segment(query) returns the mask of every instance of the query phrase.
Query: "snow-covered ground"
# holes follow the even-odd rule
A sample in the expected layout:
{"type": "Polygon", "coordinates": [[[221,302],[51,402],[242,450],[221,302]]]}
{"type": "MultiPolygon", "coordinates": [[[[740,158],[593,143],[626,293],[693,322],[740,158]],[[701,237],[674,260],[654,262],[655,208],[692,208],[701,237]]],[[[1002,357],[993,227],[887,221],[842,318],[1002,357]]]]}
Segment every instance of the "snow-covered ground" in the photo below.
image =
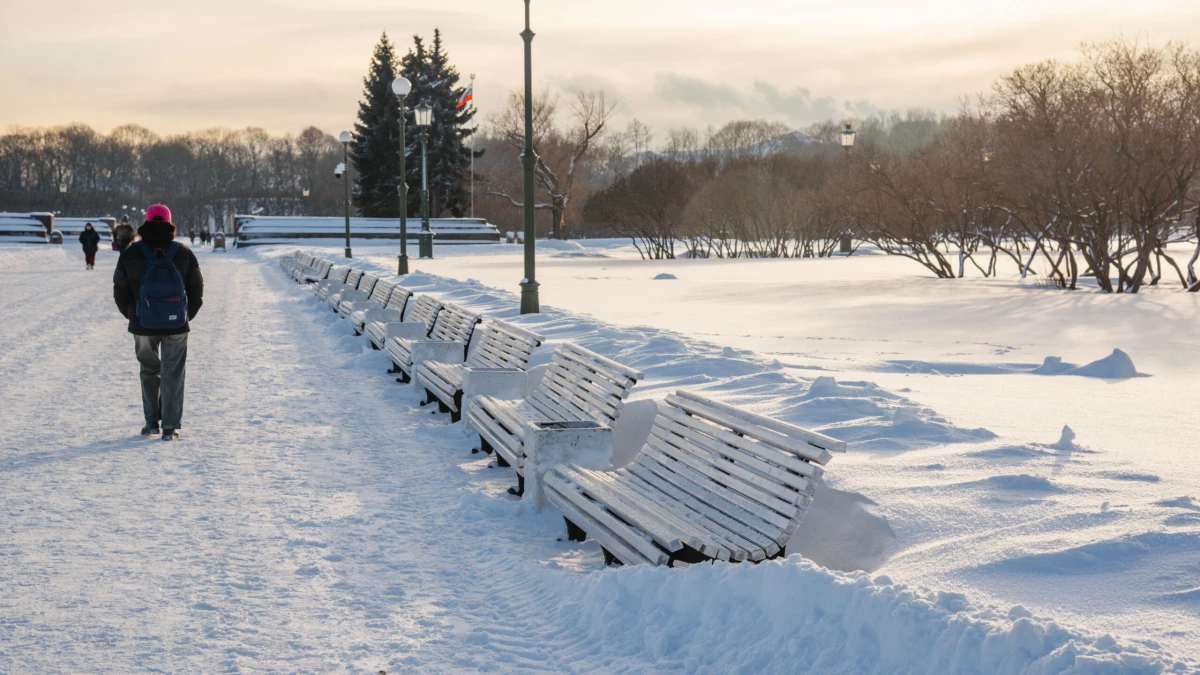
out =
{"type": "MultiPolygon", "coordinates": [[[[619,432],[619,459],[632,456],[652,399],[684,386],[852,441],[849,453],[836,456],[798,540],[786,562],[670,569],[603,569],[597,545],[559,542],[563,522],[551,513],[532,515],[504,492],[513,476],[476,454],[460,425],[418,407],[416,393],[383,374],[387,362],[278,271],[270,248],[201,255],[209,290],[191,341],[184,440],[174,445],[135,437],[141,418],[131,341],[110,303],[108,251],[88,273],[71,249],[0,246],[0,672],[529,672],[1191,672],[1200,667],[1200,473],[1195,462],[1196,299],[1179,293],[1117,298],[1039,290],[1012,280],[937,282],[894,260],[642,262],[612,244],[547,253],[539,269],[545,313],[517,319],[551,338],[534,361],[544,363],[556,341],[573,340],[647,372],[619,432]],[[1027,373],[1051,355],[1079,365],[1107,355],[1118,346],[1149,376],[1115,380],[1027,373]],[[1076,430],[1075,442],[1057,443],[1064,423],[1076,430]]],[[[514,318],[521,259],[513,247],[463,247],[455,256],[420,262],[405,284],[496,316],[514,318]]],[[[393,250],[360,246],[369,267],[393,268],[393,250]]]]}

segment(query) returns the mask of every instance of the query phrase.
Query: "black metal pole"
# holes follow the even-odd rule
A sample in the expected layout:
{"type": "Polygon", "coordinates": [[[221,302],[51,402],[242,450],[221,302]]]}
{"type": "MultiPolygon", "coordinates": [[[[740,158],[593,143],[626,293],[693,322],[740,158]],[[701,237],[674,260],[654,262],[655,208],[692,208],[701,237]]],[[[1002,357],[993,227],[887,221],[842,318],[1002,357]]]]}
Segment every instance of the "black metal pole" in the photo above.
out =
{"type": "Polygon", "coordinates": [[[429,214],[429,201],[427,181],[427,145],[428,127],[422,127],[422,191],[421,195],[422,207],[422,225],[419,237],[419,257],[433,259],[432,247],[432,233],[430,229],[429,214]]]}
{"type": "Polygon", "coordinates": [[[400,156],[399,161],[399,182],[398,187],[400,206],[400,253],[398,261],[398,274],[402,275],[409,274],[407,250],[407,195],[406,172],[406,140],[405,97],[400,95],[399,100],[400,156]]]}
{"type": "Polygon", "coordinates": [[[538,158],[532,146],[533,131],[532,118],[532,80],[531,47],[534,34],[530,27],[530,0],[525,0],[525,28],[521,35],[524,41],[525,112],[525,146],[521,157],[524,176],[524,257],[525,277],[521,283],[521,314],[540,313],[539,284],[535,277],[535,218],[534,172],[538,158]]]}
{"type": "Polygon", "coordinates": [[[344,156],[343,171],[345,198],[345,249],[344,254],[346,258],[352,258],[350,234],[350,200],[349,185],[348,181],[349,177],[348,152],[349,143],[343,143],[344,147],[344,156]]]}

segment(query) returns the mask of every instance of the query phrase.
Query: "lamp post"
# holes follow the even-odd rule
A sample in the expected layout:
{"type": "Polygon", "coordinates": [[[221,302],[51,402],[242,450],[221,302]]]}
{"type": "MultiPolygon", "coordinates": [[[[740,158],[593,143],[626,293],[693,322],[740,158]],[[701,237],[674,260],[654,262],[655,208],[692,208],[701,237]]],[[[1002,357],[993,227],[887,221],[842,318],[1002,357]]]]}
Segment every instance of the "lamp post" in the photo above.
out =
{"type": "MultiPolygon", "coordinates": [[[[848,154],[854,144],[856,132],[853,129],[851,123],[846,123],[843,128],[840,134],[840,145],[848,154]]],[[[853,253],[852,236],[849,225],[842,233],[839,244],[839,252],[848,256],[853,253]]],[[[875,165],[871,164],[874,170],[875,165]]]]}
{"type": "Polygon", "coordinates": [[[432,245],[432,234],[429,221],[429,203],[427,179],[427,142],[428,130],[432,120],[433,109],[428,102],[423,102],[414,109],[415,122],[421,132],[422,157],[421,228],[419,236],[419,258],[433,258],[432,245]]]}
{"type": "Polygon", "coordinates": [[[400,142],[399,163],[399,177],[397,187],[399,199],[400,251],[398,258],[398,274],[402,275],[409,274],[407,250],[407,195],[406,172],[406,137],[405,98],[411,91],[411,82],[402,76],[392,82],[392,89],[398,100],[399,116],[399,138],[400,142]]]}
{"type": "Polygon", "coordinates": [[[60,182],[59,186],[59,190],[61,195],[61,201],[60,212],[65,212],[65,201],[68,188],[67,184],[64,182],[60,182]]]}
{"type": "Polygon", "coordinates": [[[348,178],[348,150],[352,137],[349,131],[344,131],[340,133],[339,138],[344,147],[344,161],[341,168],[344,181],[345,203],[345,249],[344,254],[346,258],[352,258],[350,234],[350,196],[348,178]]]}
{"type": "Polygon", "coordinates": [[[853,129],[851,123],[846,123],[840,134],[840,144],[842,148],[848,152],[853,147],[856,133],[853,129]]]}
{"type": "Polygon", "coordinates": [[[532,146],[533,129],[532,122],[532,79],[531,48],[534,35],[530,27],[530,0],[525,0],[525,28],[521,35],[524,41],[524,81],[525,145],[521,158],[523,166],[524,230],[524,257],[525,277],[521,283],[521,314],[540,313],[538,284],[535,278],[535,235],[534,172],[538,158],[532,146]]]}

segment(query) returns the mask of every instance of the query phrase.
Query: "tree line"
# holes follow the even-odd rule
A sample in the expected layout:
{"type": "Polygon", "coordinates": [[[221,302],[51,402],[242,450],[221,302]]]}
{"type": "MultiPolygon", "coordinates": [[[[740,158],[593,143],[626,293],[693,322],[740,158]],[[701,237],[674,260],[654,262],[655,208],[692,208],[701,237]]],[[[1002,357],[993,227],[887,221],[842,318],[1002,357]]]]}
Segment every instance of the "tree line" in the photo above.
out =
{"type": "Polygon", "coordinates": [[[219,228],[227,211],[248,212],[259,209],[278,215],[300,215],[337,212],[342,200],[342,187],[332,174],[333,165],[342,158],[342,146],[334,137],[312,126],[295,135],[272,136],[258,127],[239,130],[216,129],[163,136],[136,125],[119,126],[105,135],[82,123],[43,129],[14,128],[0,136],[0,211],[61,211],[64,215],[129,217],[136,220],[131,209],[157,202],[169,203],[178,225],[184,230],[204,228],[212,218],[219,228]]]}
{"type": "Polygon", "coordinates": [[[762,142],[740,144],[742,151],[720,155],[694,151],[657,153],[591,196],[582,215],[592,229],[632,238],[646,257],[705,256],[830,256],[841,237],[874,244],[887,253],[914,259],[940,278],[962,278],[969,269],[990,277],[1006,259],[1026,276],[1039,266],[1055,286],[1075,289],[1081,276],[1092,277],[1104,292],[1131,292],[1172,279],[1188,290],[1200,290],[1195,266],[1200,255],[1200,115],[1200,53],[1175,43],[1160,47],[1116,40],[1084,47],[1077,62],[1046,61],[1016,69],[953,116],[941,118],[919,114],[870,119],[849,153],[837,150],[838,127],[830,122],[809,129],[807,149],[789,154],[762,142]],[[1170,244],[1192,243],[1184,260],[1168,251],[1170,244]]]}

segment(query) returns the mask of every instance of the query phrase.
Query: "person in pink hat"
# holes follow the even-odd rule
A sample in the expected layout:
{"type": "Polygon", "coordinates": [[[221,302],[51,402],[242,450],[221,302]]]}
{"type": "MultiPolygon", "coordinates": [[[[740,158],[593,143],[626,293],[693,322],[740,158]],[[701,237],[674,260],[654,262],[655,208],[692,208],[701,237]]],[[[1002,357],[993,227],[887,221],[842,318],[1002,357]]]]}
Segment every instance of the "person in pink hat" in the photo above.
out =
{"type": "Polygon", "coordinates": [[[176,231],[169,208],[157,203],[147,209],[145,223],[137,230],[140,240],[121,252],[114,275],[114,299],[118,308],[129,323],[128,331],[134,335],[135,352],[140,365],[140,377],[145,424],[141,435],[151,436],[161,432],[163,441],[178,440],[182,421],[187,343],[190,326],[202,305],[204,280],[196,257],[190,249],[175,240],[176,231]]]}

